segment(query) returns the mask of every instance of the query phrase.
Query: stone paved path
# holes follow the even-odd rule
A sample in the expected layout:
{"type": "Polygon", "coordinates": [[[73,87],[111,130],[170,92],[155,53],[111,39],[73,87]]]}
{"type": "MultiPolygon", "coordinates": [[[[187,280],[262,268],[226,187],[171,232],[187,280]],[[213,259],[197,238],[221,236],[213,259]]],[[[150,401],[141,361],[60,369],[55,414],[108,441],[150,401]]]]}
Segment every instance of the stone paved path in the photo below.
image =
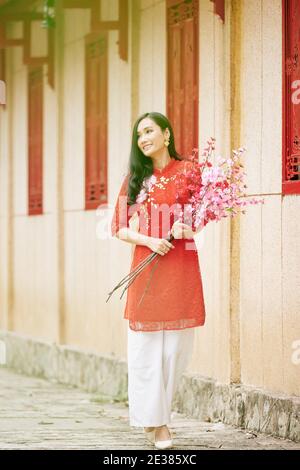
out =
{"type": "MultiPolygon", "coordinates": [[[[115,403],[96,394],[91,394],[78,389],[36,378],[19,375],[4,368],[0,368],[0,449],[103,449],[108,450],[153,449],[152,445],[146,442],[141,429],[130,427],[128,419],[128,408],[126,403],[115,403]]],[[[174,449],[186,450],[231,449],[300,449],[300,444],[285,440],[243,431],[221,423],[206,423],[175,413],[170,427],[176,434],[174,441],[174,449]]]]}

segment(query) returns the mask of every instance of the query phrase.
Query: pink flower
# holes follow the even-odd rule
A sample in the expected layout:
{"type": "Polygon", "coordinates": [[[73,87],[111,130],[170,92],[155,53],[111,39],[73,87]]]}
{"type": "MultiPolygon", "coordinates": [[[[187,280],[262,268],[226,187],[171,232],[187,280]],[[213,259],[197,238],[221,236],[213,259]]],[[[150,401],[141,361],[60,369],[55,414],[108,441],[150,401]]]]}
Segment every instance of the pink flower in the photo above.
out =
{"type": "Polygon", "coordinates": [[[136,202],[139,204],[143,203],[147,198],[148,196],[147,191],[146,193],[145,189],[141,189],[141,190],[138,195],[136,199],[136,202]]]}
{"type": "MultiPolygon", "coordinates": [[[[215,165],[210,161],[212,153],[215,147],[215,139],[211,138],[208,142],[202,156],[203,162],[197,162],[194,154],[189,160],[193,163],[193,167],[187,174],[187,187],[190,195],[188,212],[192,215],[193,225],[196,228],[202,224],[206,225],[210,221],[217,221],[222,219],[223,217],[234,216],[240,212],[244,214],[246,210],[240,210],[248,205],[252,205],[260,203],[264,203],[264,199],[248,198],[244,191],[247,186],[244,181],[246,174],[243,170],[243,165],[240,160],[246,149],[242,147],[232,152],[233,156],[226,159],[219,156],[215,165]]],[[[178,200],[181,201],[182,197],[182,192],[179,186],[178,191],[178,200]]]]}
{"type": "Polygon", "coordinates": [[[143,182],[142,188],[141,189],[136,199],[136,202],[139,203],[143,203],[148,197],[153,185],[155,184],[157,179],[155,175],[151,175],[150,177],[146,178],[143,182]]]}

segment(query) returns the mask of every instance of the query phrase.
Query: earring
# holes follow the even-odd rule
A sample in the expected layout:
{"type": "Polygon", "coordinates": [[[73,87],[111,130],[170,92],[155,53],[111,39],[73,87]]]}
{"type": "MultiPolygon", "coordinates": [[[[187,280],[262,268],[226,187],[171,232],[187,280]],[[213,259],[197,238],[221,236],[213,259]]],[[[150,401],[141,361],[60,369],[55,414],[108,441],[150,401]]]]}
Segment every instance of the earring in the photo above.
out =
{"type": "Polygon", "coordinates": [[[168,147],[170,142],[168,142],[170,141],[166,139],[164,142],[165,146],[168,147]]]}

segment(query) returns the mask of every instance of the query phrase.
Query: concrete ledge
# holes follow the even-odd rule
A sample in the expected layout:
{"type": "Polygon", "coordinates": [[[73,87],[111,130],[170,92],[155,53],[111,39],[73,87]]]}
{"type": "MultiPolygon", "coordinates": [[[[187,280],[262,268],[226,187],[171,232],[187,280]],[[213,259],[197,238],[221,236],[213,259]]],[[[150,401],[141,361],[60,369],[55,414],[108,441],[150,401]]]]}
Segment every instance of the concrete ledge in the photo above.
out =
{"type": "Polygon", "coordinates": [[[173,408],[177,411],[201,420],[214,422],[219,421],[242,428],[300,442],[300,398],[281,395],[250,387],[239,384],[221,384],[203,377],[190,374],[184,374],[177,390],[173,403],[173,408]]]}
{"type": "Polygon", "coordinates": [[[111,356],[102,356],[72,347],[68,346],[63,346],[53,343],[37,340],[33,338],[10,332],[6,332],[0,331],[0,339],[5,345],[6,359],[3,365],[16,371],[31,376],[36,376],[78,387],[90,392],[98,392],[108,396],[122,400],[126,400],[127,396],[127,362],[119,360],[111,356]]]}
{"type": "MultiPolygon", "coordinates": [[[[274,394],[267,391],[236,384],[221,384],[207,378],[191,374],[184,374],[174,397],[172,410],[203,421],[215,422],[219,421],[242,428],[300,442],[300,398],[274,394]]],[[[75,386],[90,392],[96,392],[120,400],[127,400],[127,362],[118,359],[113,356],[102,356],[76,348],[38,340],[15,333],[0,331],[0,361],[4,366],[3,355],[5,350],[6,355],[5,366],[23,374],[41,377],[64,384],[75,386]]]]}

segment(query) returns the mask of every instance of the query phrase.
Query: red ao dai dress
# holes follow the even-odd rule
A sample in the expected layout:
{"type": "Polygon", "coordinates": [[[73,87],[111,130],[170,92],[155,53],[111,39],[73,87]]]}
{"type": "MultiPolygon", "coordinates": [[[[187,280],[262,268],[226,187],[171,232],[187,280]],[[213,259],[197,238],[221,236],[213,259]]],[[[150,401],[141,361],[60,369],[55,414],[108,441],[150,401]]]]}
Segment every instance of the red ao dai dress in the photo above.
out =
{"type": "MultiPolygon", "coordinates": [[[[176,330],[190,328],[203,325],[205,321],[205,308],[200,268],[197,248],[193,238],[189,239],[174,239],[171,243],[176,247],[163,256],[159,255],[144,269],[127,290],[127,297],[124,318],[129,320],[129,326],[132,330],[141,331],[176,330]]],[[[184,177],[192,162],[185,160],[172,159],[162,170],[154,169],[152,180],[156,182],[151,186],[146,199],[138,205],[139,227],[139,232],[152,237],[167,238],[174,221],[178,190],[177,184],[179,176],[184,194],[184,177]],[[169,208],[166,212],[169,216],[162,215],[162,208],[169,208]]],[[[126,204],[129,175],[127,175],[124,180],[117,199],[111,226],[112,236],[116,234],[120,228],[129,227],[129,221],[133,214],[132,207],[126,204]]],[[[154,252],[145,245],[135,245],[131,268],[131,272],[144,259],[154,252]]]]}

